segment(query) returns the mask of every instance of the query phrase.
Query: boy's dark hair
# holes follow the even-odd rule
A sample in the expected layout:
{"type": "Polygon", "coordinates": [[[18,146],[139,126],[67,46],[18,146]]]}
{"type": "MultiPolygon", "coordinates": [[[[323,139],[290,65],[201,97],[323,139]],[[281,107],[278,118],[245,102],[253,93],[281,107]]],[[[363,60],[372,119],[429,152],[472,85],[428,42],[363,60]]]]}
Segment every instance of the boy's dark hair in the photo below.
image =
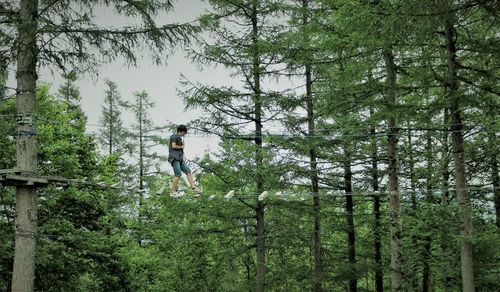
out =
{"type": "Polygon", "coordinates": [[[187,127],[184,125],[179,125],[177,128],[177,132],[183,132],[187,133],[187,127]]]}

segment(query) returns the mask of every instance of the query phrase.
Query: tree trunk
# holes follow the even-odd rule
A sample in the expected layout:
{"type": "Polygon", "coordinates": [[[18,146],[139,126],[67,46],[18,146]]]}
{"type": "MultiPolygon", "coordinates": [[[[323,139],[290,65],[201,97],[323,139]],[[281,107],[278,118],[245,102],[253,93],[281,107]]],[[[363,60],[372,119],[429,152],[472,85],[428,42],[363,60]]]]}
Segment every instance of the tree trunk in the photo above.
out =
{"type": "MultiPolygon", "coordinates": [[[[322,270],[321,247],[321,225],[319,187],[319,183],[317,165],[317,159],[316,148],[313,144],[310,149],[310,153],[311,184],[311,188],[313,200],[314,232],[314,252],[315,274],[315,291],[322,291],[322,270]]],[[[306,65],[306,91],[307,99],[308,121],[308,132],[310,136],[314,137],[315,133],[314,116],[314,107],[312,93],[311,70],[310,65],[306,65]]]]}
{"type": "Polygon", "coordinates": [[[109,99],[109,117],[110,122],[109,129],[109,155],[111,156],[113,153],[113,138],[114,132],[113,134],[114,129],[113,128],[114,124],[114,120],[113,101],[113,92],[109,91],[111,92],[111,95],[109,99]]]}
{"type": "Polygon", "coordinates": [[[6,82],[8,78],[8,68],[7,59],[2,56],[0,56],[0,105],[1,105],[4,98],[5,98],[6,86],[6,82]]]}
{"type": "MultiPolygon", "coordinates": [[[[416,217],[418,213],[418,209],[416,187],[415,164],[415,160],[413,150],[413,143],[412,136],[411,125],[410,121],[407,121],[407,126],[408,130],[407,137],[407,147],[406,151],[408,158],[408,167],[410,179],[410,185],[411,193],[410,191],[411,201],[411,216],[416,217]]],[[[411,278],[412,291],[417,291],[419,287],[418,282],[418,266],[416,262],[415,264],[411,266],[411,275],[407,278],[411,278]]],[[[415,252],[418,252],[419,242],[419,238],[418,234],[412,234],[411,236],[412,246],[416,249],[415,252]]]]}
{"type": "MultiPolygon", "coordinates": [[[[497,156],[496,154],[492,154],[490,157],[491,163],[492,179],[492,183],[494,190],[494,194],[496,217],[496,225],[499,229],[500,227],[500,182],[498,165],[497,156]]],[[[492,145],[496,145],[498,144],[494,144],[492,145]]]]}
{"type": "Polygon", "coordinates": [[[402,280],[403,276],[402,269],[402,242],[401,244],[402,228],[401,209],[399,188],[398,181],[399,170],[398,163],[398,151],[397,146],[398,140],[397,136],[398,134],[397,115],[396,107],[397,103],[396,98],[396,67],[393,54],[391,50],[387,49],[383,52],[387,75],[387,89],[386,93],[388,112],[389,116],[388,121],[388,172],[389,210],[391,238],[391,273],[392,291],[402,291],[402,280]]]}
{"type": "MultiPolygon", "coordinates": [[[[449,135],[448,131],[444,131],[443,136],[442,146],[443,160],[442,170],[443,196],[442,200],[445,205],[449,202],[449,185],[450,175],[449,165],[450,161],[449,148],[449,135]]],[[[444,125],[448,125],[450,117],[449,116],[449,109],[445,108],[443,112],[443,121],[444,125]]]]}
{"type": "MultiPolygon", "coordinates": [[[[497,228],[500,228],[500,181],[498,163],[497,157],[498,155],[498,146],[496,134],[494,130],[489,130],[488,133],[489,147],[489,151],[491,170],[491,176],[492,184],[494,191],[494,200],[496,215],[496,224],[497,228]]],[[[496,113],[490,113],[490,117],[492,121],[495,121],[496,113]]],[[[492,124],[491,128],[494,129],[492,124]]]]}
{"type": "MultiPolygon", "coordinates": [[[[444,131],[442,138],[442,148],[443,158],[441,170],[442,172],[442,193],[443,195],[442,200],[442,204],[449,204],[450,198],[449,185],[451,173],[449,168],[450,160],[450,152],[449,131],[444,131]]],[[[451,274],[445,272],[444,279],[443,277],[444,291],[446,292],[454,290],[453,278],[451,274]]],[[[449,124],[450,120],[449,108],[445,108],[443,111],[443,124],[446,128],[449,124]]],[[[445,250],[448,248],[445,246],[441,247],[445,250]]]]}
{"type": "MultiPolygon", "coordinates": [[[[260,70],[260,53],[258,49],[258,2],[254,0],[252,7],[251,19],[252,23],[252,39],[254,48],[253,57],[253,69],[254,95],[254,113],[255,135],[256,152],[255,157],[257,173],[256,176],[256,190],[259,194],[263,192],[263,183],[264,181],[262,171],[263,160],[262,157],[262,104],[260,79],[261,75],[260,70]]],[[[264,212],[265,206],[264,202],[257,200],[256,212],[257,226],[257,262],[256,285],[256,291],[258,292],[265,291],[266,287],[265,253],[265,235],[264,212]]]]}
{"type": "MultiPolygon", "coordinates": [[[[319,193],[319,183],[317,165],[317,151],[314,142],[309,151],[310,161],[310,168],[311,188],[313,201],[314,231],[314,258],[315,268],[314,266],[315,276],[314,291],[318,292],[323,291],[322,284],[322,273],[321,228],[321,217],[320,215],[321,209],[319,193]]],[[[308,135],[313,138],[309,139],[310,143],[314,141],[315,131],[315,123],[314,98],[312,92],[312,77],[311,64],[307,61],[305,66],[306,90],[307,115],[308,125],[308,135]]],[[[309,21],[308,11],[309,7],[309,0],[302,0],[303,16],[302,25],[307,25],[309,21]]],[[[309,42],[307,34],[304,34],[306,44],[309,42]]]]}
{"type": "MultiPolygon", "coordinates": [[[[432,237],[427,234],[424,238],[423,262],[422,279],[422,291],[426,292],[430,291],[430,265],[431,253],[432,237]]],[[[432,179],[433,167],[432,163],[433,159],[432,150],[432,137],[430,133],[427,133],[426,154],[427,165],[426,170],[426,200],[428,204],[433,204],[432,199],[432,185],[433,187],[432,179]]]]}
{"type": "MultiPolygon", "coordinates": [[[[416,191],[415,193],[416,187],[415,166],[415,160],[413,151],[413,147],[412,132],[410,131],[412,130],[408,130],[407,138],[408,148],[407,146],[408,156],[408,164],[410,179],[411,199],[411,203],[412,209],[415,211],[418,207],[417,202],[416,191]]],[[[408,129],[410,129],[411,125],[409,121],[408,121],[407,125],[408,129]]]]}
{"type": "MultiPolygon", "coordinates": [[[[247,287],[249,292],[253,291],[252,287],[253,287],[250,282],[251,278],[251,263],[253,263],[253,260],[251,255],[249,251],[246,251],[246,260],[244,260],[245,267],[246,271],[247,287]]],[[[250,235],[249,233],[248,222],[245,220],[243,223],[243,231],[245,242],[246,243],[247,242],[250,235]]]]}
{"type": "MultiPolygon", "coordinates": [[[[36,99],[35,101],[37,50],[36,42],[37,36],[37,26],[38,0],[22,0],[20,6],[19,37],[17,63],[17,94],[16,105],[18,118],[17,129],[17,150],[16,154],[17,164],[17,169],[32,173],[37,171],[37,145],[36,132],[34,120],[36,111],[36,99]]],[[[16,190],[15,249],[11,291],[34,291],[35,252],[36,248],[37,224],[37,207],[36,188],[24,185],[16,187],[16,190]]]]}
{"type": "Polygon", "coordinates": [[[264,213],[264,203],[258,200],[256,209],[257,223],[257,291],[265,291],[266,286],[265,279],[265,236],[264,213]]]}
{"type": "Polygon", "coordinates": [[[351,292],[357,291],[356,259],[355,244],[355,231],[353,214],[354,212],[353,204],[352,187],[351,153],[350,155],[349,145],[345,145],[344,148],[344,183],[346,206],[345,204],[346,216],[346,227],[348,244],[347,253],[348,258],[350,267],[349,290],[351,292]]]}
{"type": "MultiPolygon", "coordinates": [[[[378,150],[376,136],[375,137],[376,132],[375,128],[371,128],[370,131],[373,137],[371,142],[372,144],[372,173],[371,171],[372,178],[372,182],[371,182],[374,195],[373,197],[374,201],[373,209],[375,218],[374,227],[374,254],[376,266],[375,271],[375,292],[384,292],[383,277],[382,249],[381,228],[381,217],[380,204],[379,183],[378,160],[378,150]]],[[[373,111],[370,109],[370,115],[373,116],[373,111]]]]}
{"type": "Polygon", "coordinates": [[[452,20],[452,16],[449,14],[445,24],[445,34],[447,54],[448,76],[448,88],[451,100],[450,112],[451,116],[452,143],[454,162],[454,171],[456,187],[457,200],[459,204],[459,214],[461,221],[461,234],[462,238],[461,249],[461,262],[462,282],[463,292],[475,292],[472,248],[472,244],[469,238],[472,228],[472,220],[470,202],[468,195],[466,178],[465,173],[465,156],[463,136],[462,132],[463,126],[460,108],[460,99],[458,91],[457,65],[456,56],[456,35],[452,20]]]}
{"type": "Polygon", "coordinates": [[[143,115],[144,117],[143,110],[143,95],[139,96],[139,194],[139,218],[141,218],[141,210],[143,203],[144,196],[143,192],[144,186],[144,145],[143,134],[144,136],[143,129],[143,115]]]}

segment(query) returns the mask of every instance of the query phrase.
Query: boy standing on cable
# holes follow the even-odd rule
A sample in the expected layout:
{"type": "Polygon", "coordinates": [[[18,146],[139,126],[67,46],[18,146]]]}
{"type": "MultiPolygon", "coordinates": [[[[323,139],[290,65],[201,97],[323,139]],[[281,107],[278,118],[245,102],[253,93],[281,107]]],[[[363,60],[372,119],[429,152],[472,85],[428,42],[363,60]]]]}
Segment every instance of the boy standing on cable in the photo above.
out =
{"type": "Polygon", "coordinates": [[[176,198],[181,197],[183,194],[177,191],[177,189],[180,178],[183,172],[186,174],[188,181],[193,192],[196,196],[200,196],[201,192],[195,185],[191,171],[184,161],[183,157],[185,144],[184,143],[183,138],[187,133],[187,127],[184,125],[178,125],[176,133],[171,135],[169,141],[169,155],[168,160],[171,164],[173,168],[174,172],[174,177],[172,183],[172,189],[171,197],[176,198]]]}

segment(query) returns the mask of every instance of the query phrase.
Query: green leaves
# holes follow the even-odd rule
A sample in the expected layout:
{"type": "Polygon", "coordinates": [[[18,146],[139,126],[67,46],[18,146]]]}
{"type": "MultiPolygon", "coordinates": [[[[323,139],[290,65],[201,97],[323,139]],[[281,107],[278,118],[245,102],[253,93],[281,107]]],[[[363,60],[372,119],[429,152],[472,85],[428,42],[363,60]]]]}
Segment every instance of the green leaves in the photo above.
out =
{"type": "MultiPolygon", "coordinates": [[[[124,191],[50,187],[40,191],[40,229],[37,259],[38,290],[107,290],[236,291],[253,289],[258,267],[256,241],[265,237],[266,288],[287,291],[310,289],[315,283],[312,256],[314,234],[321,233],[324,290],[345,290],[346,279],[358,279],[358,289],[374,290],[375,272],[389,273],[390,241],[387,190],[387,135],[394,132],[397,139],[397,173],[402,205],[404,291],[422,290],[424,272],[427,268],[432,290],[460,290],[460,242],[473,242],[478,290],[498,290],[498,239],[495,223],[497,209],[493,208],[496,192],[482,186],[498,186],[497,144],[498,116],[498,42],[494,31],[498,23],[490,4],[458,1],[426,3],[419,1],[308,1],[309,7],[298,1],[216,1],[210,1],[214,10],[198,19],[208,34],[199,37],[199,50],[191,50],[191,58],[202,66],[215,63],[231,70],[231,80],[222,86],[191,82],[188,75],[181,81],[186,108],[203,110],[206,114],[191,123],[189,127],[222,137],[217,152],[198,160],[201,170],[196,174],[204,192],[201,199],[149,195],[172,179],[168,174],[156,175],[159,157],[147,149],[165,139],[150,135],[159,129],[151,121],[147,111],[154,106],[146,91],[136,93],[133,105],[122,101],[117,85],[107,80],[100,141],[110,155],[102,157],[85,131],[86,120],[78,105],[80,97],[72,70],[55,98],[47,85],[41,85],[37,93],[40,170],[42,174],[91,179],[112,183],[140,180],[148,191],[137,206],[138,194],[124,191]],[[450,75],[442,34],[445,16],[453,11],[457,49],[456,62],[460,111],[463,119],[467,178],[475,184],[468,188],[474,208],[474,232],[466,237],[459,236],[460,224],[450,146],[450,75]],[[393,88],[387,85],[388,71],[382,54],[392,53],[397,81],[393,88]],[[133,134],[125,131],[120,114],[127,107],[134,111],[133,134]],[[312,209],[311,177],[317,173],[321,206],[312,209]],[[349,261],[347,231],[356,233],[356,261],[349,261]],[[124,170],[132,167],[125,154],[127,148],[138,157],[133,178],[124,170]],[[264,237],[257,237],[258,208],[265,210],[264,237]],[[353,184],[353,210],[346,210],[346,183],[353,184]],[[381,218],[375,220],[374,189],[381,193],[381,218]],[[375,258],[375,241],[380,240],[381,261],[375,258]],[[388,129],[386,120],[398,118],[397,127],[388,129]],[[314,229],[315,215],[321,215],[321,230],[314,229]],[[258,196],[264,191],[270,193],[259,206],[258,196]],[[352,177],[345,176],[345,165],[352,165],[352,177]],[[397,97],[397,104],[387,99],[389,92],[397,97]],[[223,199],[230,190],[236,191],[232,199],[223,199]],[[132,137],[138,144],[123,142],[132,137]]],[[[172,1],[85,1],[42,1],[40,38],[42,62],[55,62],[62,66],[83,61],[83,70],[90,69],[100,61],[95,52],[108,61],[122,54],[132,63],[136,61],[137,46],[154,47],[153,53],[161,60],[161,53],[200,28],[195,26],[154,23],[156,13],[171,10],[172,1]],[[103,27],[95,22],[101,7],[107,7],[121,15],[139,17],[129,26],[103,27]]],[[[11,187],[0,187],[0,267],[12,267],[14,193],[11,187]]],[[[0,105],[0,169],[14,166],[14,100],[4,100],[0,105]]],[[[10,269],[0,269],[0,285],[8,287],[10,269]]],[[[12,7],[0,6],[1,17],[12,7]]]]}

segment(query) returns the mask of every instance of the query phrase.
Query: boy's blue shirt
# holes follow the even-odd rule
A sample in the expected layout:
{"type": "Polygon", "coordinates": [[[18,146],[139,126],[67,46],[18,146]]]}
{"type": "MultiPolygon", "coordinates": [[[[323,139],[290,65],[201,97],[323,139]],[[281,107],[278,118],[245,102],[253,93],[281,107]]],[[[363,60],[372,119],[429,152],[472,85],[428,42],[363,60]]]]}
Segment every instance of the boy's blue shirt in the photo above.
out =
{"type": "Polygon", "coordinates": [[[183,158],[183,149],[173,149],[172,147],[172,143],[174,143],[179,146],[183,145],[183,142],[182,137],[176,134],[172,134],[170,137],[169,142],[169,154],[168,161],[172,163],[175,159],[182,162],[183,158]]]}

